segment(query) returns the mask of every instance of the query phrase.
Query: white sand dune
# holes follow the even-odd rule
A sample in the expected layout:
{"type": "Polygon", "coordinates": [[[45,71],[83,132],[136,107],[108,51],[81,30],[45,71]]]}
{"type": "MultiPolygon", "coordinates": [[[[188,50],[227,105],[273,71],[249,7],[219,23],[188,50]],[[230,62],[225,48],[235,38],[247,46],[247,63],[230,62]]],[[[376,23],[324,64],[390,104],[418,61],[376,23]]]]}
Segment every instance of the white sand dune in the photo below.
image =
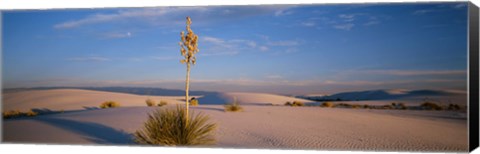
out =
{"type": "Polygon", "coordinates": [[[102,102],[109,101],[114,101],[118,102],[123,106],[146,106],[145,100],[149,98],[157,101],[163,100],[173,104],[182,102],[183,97],[179,96],[155,96],[137,95],[121,93],[105,92],[88,90],[72,89],[56,89],[54,90],[36,90],[16,92],[7,93],[3,95],[3,111],[12,110],[19,110],[23,111],[33,109],[65,110],[78,110],[88,108],[94,108],[99,106],[102,102]]]}
{"type": "MultiPolygon", "coordinates": [[[[70,89],[56,89],[52,90],[35,90],[7,93],[3,95],[3,110],[19,110],[24,111],[32,109],[66,110],[75,110],[98,107],[102,102],[109,101],[114,101],[118,102],[123,106],[145,106],[145,100],[149,98],[158,102],[162,100],[172,104],[184,103],[184,96],[154,96],[107,92],[90,90],[70,89]]],[[[284,96],[270,94],[252,93],[216,93],[211,95],[191,96],[197,98],[201,104],[222,104],[233,102],[233,98],[236,97],[238,102],[242,104],[270,105],[273,104],[283,105],[287,101],[300,101],[305,103],[312,101],[307,100],[284,96]]]]}
{"type": "MultiPolygon", "coordinates": [[[[462,113],[446,111],[381,110],[353,109],[306,107],[270,106],[261,105],[267,103],[282,104],[286,101],[292,101],[291,97],[279,96],[268,94],[242,93],[226,93],[222,97],[236,96],[239,101],[243,102],[244,112],[223,112],[223,105],[201,105],[190,108],[196,113],[201,113],[209,115],[212,121],[218,124],[218,128],[216,132],[217,143],[212,147],[257,148],[344,150],[372,150],[383,151],[387,150],[404,151],[457,151],[465,152],[467,148],[467,124],[466,115],[462,113]]],[[[141,128],[143,123],[147,118],[147,114],[155,109],[175,107],[171,104],[164,107],[146,107],[143,99],[138,103],[131,103],[132,107],[123,107],[111,109],[81,110],[55,114],[40,115],[36,117],[5,120],[3,124],[3,141],[8,142],[41,143],[72,144],[134,144],[132,140],[132,133],[141,128]]],[[[46,102],[37,97],[40,106],[46,102]]],[[[66,105],[79,106],[83,106],[74,102],[66,105]]],[[[73,100],[82,98],[71,94],[73,100]]],[[[116,98],[127,105],[129,101],[116,98]]],[[[18,106],[22,106],[23,102],[19,102],[18,106]]],[[[52,97],[63,96],[59,94],[52,97]]]]}

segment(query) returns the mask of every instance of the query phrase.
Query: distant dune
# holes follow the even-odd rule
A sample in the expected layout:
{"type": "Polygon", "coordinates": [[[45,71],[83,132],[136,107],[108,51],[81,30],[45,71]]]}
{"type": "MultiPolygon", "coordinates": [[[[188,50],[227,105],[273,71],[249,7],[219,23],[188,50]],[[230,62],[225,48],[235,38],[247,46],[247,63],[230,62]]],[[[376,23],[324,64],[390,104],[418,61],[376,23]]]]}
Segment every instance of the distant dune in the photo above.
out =
{"type": "MultiPolygon", "coordinates": [[[[146,106],[145,100],[149,98],[157,101],[164,100],[171,104],[175,104],[184,103],[184,96],[156,96],[140,95],[121,93],[76,89],[50,89],[46,90],[31,90],[11,92],[4,94],[3,99],[3,110],[22,110],[37,109],[42,110],[46,109],[51,110],[75,110],[96,108],[103,102],[108,100],[119,102],[121,106],[146,106]]],[[[288,101],[300,101],[306,103],[313,101],[272,94],[252,93],[217,93],[211,92],[204,95],[192,95],[199,100],[200,104],[212,104],[221,105],[233,102],[235,96],[240,104],[259,105],[270,105],[274,104],[281,105],[288,101]]]]}
{"type": "Polygon", "coordinates": [[[47,110],[76,110],[96,108],[103,102],[108,101],[114,101],[119,102],[123,106],[146,106],[145,100],[149,98],[158,101],[163,100],[169,103],[180,103],[183,97],[177,96],[157,96],[135,95],[131,94],[107,92],[76,89],[55,89],[51,90],[30,90],[26,91],[10,92],[3,95],[3,110],[27,110],[32,109],[47,110]]]}
{"type": "Polygon", "coordinates": [[[395,101],[403,100],[404,101],[410,101],[418,102],[423,101],[426,99],[440,103],[449,103],[466,104],[467,96],[465,92],[456,91],[438,90],[413,90],[393,89],[388,90],[374,90],[364,91],[344,92],[330,95],[322,96],[311,96],[307,95],[298,97],[305,98],[315,100],[331,100],[354,101],[384,101],[388,100],[395,101]]]}

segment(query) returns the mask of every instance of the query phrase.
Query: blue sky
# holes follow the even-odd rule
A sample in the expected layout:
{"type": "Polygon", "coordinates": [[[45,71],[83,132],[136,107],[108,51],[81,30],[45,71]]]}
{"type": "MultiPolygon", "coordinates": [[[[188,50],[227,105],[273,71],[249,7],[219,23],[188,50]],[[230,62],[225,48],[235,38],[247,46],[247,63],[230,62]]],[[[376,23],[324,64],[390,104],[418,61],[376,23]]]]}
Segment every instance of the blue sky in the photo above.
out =
{"type": "Polygon", "coordinates": [[[221,91],[244,91],[295,94],[330,93],[355,90],[386,89],[441,89],[466,90],[467,50],[467,3],[376,4],[308,5],[209,6],[183,7],[131,8],[43,10],[2,11],[3,55],[3,84],[4,88],[51,86],[133,86],[183,89],[186,70],[185,65],[180,63],[179,33],[185,30],[185,16],[191,16],[193,22],[192,28],[200,39],[196,65],[192,69],[191,89],[196,90],[221,91]]]}

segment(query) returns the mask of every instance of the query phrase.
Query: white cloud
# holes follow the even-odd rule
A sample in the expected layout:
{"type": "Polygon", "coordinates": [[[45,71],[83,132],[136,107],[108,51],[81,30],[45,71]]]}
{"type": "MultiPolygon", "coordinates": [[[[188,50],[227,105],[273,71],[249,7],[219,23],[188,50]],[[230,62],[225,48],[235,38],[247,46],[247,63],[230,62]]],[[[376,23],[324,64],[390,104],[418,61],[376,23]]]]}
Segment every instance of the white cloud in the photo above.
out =
{"type": "Polygon", "coordinates": [[[155,60],[161,60],[159,61],[169,60],[173,60],[178,59],[179,60],[182,58],[180,57],[166,56],[152,56],[151,58],[155,60]]]}
{"type": "Polygon", "coordinates": [[[416,15],[420,15],[428,13],[434,12],[434,10],[428,9],[422,9],[420,10],[415,10],[412,14],[416,15]]]}
{"type": "Polygon", "coordinates": [[[295,46],[299,45],[299,41],[295,40],[283,40],[279,41],[268,41],[267,44],[271,46],[295,46]]]}
{"type": "Polygon", "coordinates": [[[79,61],[94,62],[101,62],[110,61],[111,59],[103,57],[91,56],[89,57],[76,57],[67,59],[67,60],[72,61],[79,61]]]}
{"type": "Polygon", "coordinates": [[[284,16],[293,14],[293,11],[283,10],[279,10],[275,12],[274,15],[278,17],[279,16],[284,16]]]}
{"type": "Polygon", "coordinates": [[[355,25],[356,24],[351,23],[347,23],[345,24],[336,25],[332,26],[336,29],[344,30],[348,30],[347,31],[352,29],[355,25]]]}
{"type": "Polygon", "coordinates": [[[370,70],[365,72],[379,74],[391,75],[404,76],[417,76],[436,75],[466,75],[466,71],[464,70],[370,70]]]}
{"type": "Polygon", "coordinates": [[[269,49],[269,48],[265,46],[261,46],[259,47],[260,51],[268,51],[269,49]]]}
{"type": "Polygon", "coordinates": [[[459,3],[461,4],[454,5],[453,8],[458,9],[459,9],[463,8],[467,6],[467,3],[459,3]]]}
{"type": "Polygon", "coordinates": [[[376,20],[372,20],[370,21],[369,21],[363,24],[365,26],[370,26],[375,25],[380,23],[380,22],[376,20]]]}
{"type": "Polygon", "coordinates": [[[105,33],[101,35],[102,38],[107,39],[115,39],[124,38],[128,38],[132,36],[132,33],[130,32],[121,33],[117,32],[113,32],[111,33],[105,33]]]}
{"type": "Polygon", "coordinates": [[[225,41],[219,38],[211,37],[207,36],[202,37],[200,38],[204,40],[202,41],[208,42],[206,43],[220,44],[224,44],[225,42],[225,41]]]}
{"type": "Polygon", "coordinates": [[[154,26],[161,25],[166,26],[177,25],[181,25],[185,23],[185,16],[192,16],[195,20],[193,21],[196,25],[204,23],[223,21],[234,19],[231,17],[240,18],[258,15],[271,14],[278,16],[287,15],[293,12],[288,10],[288,9],[296,6],[276,6],[267,5],[263,6],[251,6],[247,7],[229,6],[224,6],[208,7],[204,6],[184,7],[169,7],[147,8],[139,8],[125,9],[112,13],[100,13],[87,16],[83,18],[62,22],[54,25],[53,27],[57,29],[64,29],[75,28],[87,25],[113,22],[122,23],[127,23],[124,21],[137,21],[134,23],[143,22],[154,26]]]}
{"type": "Polygon", "coordinates": [[[311,21],[306,21],[308,22],[302,22],[301,24],[304,26],[308,27],[312,27],[316,25],[316,23],[311,21]]]}

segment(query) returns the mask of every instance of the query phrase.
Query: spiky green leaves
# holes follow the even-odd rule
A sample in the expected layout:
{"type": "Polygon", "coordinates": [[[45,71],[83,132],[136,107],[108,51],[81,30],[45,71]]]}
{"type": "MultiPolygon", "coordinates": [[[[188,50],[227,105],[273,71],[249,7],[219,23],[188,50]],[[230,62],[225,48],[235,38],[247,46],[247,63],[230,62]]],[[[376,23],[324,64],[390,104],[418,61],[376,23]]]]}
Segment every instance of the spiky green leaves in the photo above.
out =
{"type": "Polygon", "coordinates": [[[201,114],[194,115],[189,119],[187,125],[187,117],[185,113],[185,108],[178,106],[176,109],[159,109],[150,114],[148,119],[141,130],[135,132],[134,136],[136,142],[142,144],[157,145],[174,146],[197,145],[206,145],[215,143],[214,135],[214,131],[216,128],[216,124],[207,122],[209,121],[209,117],[201,114]]]}

